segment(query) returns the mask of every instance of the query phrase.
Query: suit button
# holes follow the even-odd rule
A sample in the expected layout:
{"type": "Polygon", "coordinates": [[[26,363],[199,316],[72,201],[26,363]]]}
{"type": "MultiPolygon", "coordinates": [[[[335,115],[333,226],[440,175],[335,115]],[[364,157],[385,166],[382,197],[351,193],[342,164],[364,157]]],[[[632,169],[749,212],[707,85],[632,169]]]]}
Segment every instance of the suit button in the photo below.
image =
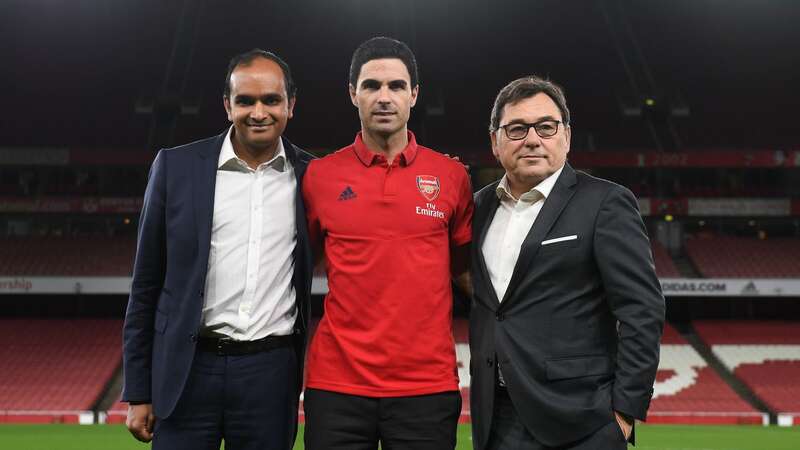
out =
{"type": "Polygon", "coordinates": [[[195,333],[191,333],[189,336],[191,341],[194,342],[198,341],[197,340],[197,335],[195,333]]]}
{"type": "Polygon", "coordinates": [[[198,294],[198,297],[202,298],[204,294],[204,293],[201,289],[198,294]]]}
{"type": "Polygon", "coordinates": [[[501,313],[497,313],[496,318],[497,321],[503,321],[504,319],[504,315],[501,313]]]}
{"type": "Polygon", "coordinates": [[[492,358],[488,358],[486,362],[488,367],[493,367],[494,362],[492,358]]]}

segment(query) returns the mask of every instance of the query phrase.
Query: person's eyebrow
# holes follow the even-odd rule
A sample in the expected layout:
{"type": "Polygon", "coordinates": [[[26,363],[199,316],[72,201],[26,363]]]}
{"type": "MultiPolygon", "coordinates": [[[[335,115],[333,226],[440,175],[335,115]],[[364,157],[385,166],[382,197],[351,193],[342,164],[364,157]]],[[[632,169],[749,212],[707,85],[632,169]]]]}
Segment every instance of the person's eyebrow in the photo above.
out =
{"type": "Polygon", "coordinates": [[[534,122],[528,122],[521,118],[511,120],[505,125],[518,124],[523,124],[530,125],[537,124],[544,121],[558,121],[555,117],[548,115],[537,118],[534,122]]]}
{"type": "Polygon", "coordinates": [[[394,80],[389,82],[389,87],[395,89],[395,88],[400,89],[405,89],[408,85],[408,84],[405,80],[401,79],[397,80],[394,80]]]}
{"type": "Polygon", "coordinates": [[[261,101],[264,103],[268,103],[274,101],[280,101],[284,98],[281,94],[277,93],[268,93],[270,94],[266,94],[261,97],[261,101]]]}
{"type": "Polygon", "coordinates": [[[364,88],[379,88],[381,83],[374,79],[366,79],[361,82],[361,87],[364,88]]]}
{"type": "Polygon", "coordinates": [[[549,115],[545,116],[544,116],[537,119],[534,123],[539,123],[545,121],[557,121],[559,120],[554,117],[549,115]]]}
{"type": "Polygon", "coordinates": [[[239,94],[235,95],[234,100],[236,102],[249,102],[251,103],[255,101],[255,99],[253,96],[246,94],[239,94]]]}
{"type": "Polygon", "coordinates": [[[521,124],[527,124],[529,123],[522,119],[512,119],[514,120],[510,120],[506,125],[521,124]]]}

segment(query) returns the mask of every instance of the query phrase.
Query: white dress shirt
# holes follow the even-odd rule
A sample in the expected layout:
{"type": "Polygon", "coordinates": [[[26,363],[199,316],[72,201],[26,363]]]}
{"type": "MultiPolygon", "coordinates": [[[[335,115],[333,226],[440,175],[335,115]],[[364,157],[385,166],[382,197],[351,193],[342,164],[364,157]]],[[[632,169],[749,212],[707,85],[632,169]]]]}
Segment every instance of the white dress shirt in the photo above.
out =
{"type": "Polygon", "coordinates": [[[294,267],[293,253],[296,245],[295,199],[297,182],[281,140],[274,157],[254,170],[235,154],[231,140],[232,127],[225,138],[219,155],[215,192],[210,252],[202,317],[203,333],[224,335],[237,340],[255,340],[271,335],[287,335],[293,332],[296,315],[295,301],[296,295],[292,282],[294,267]]]}
{"type": "Polygon", "coordinates": [[[522,243],[528,234],[562,170],[563,166],[529,191],[521,195],[519,199],[515,198],[511,192],[505,174],[496,188],[496,193],[500,202],[486,235],[482,250],[491,281],[498,298],[502,302],[510,281],[520,253],[522,243]]]}

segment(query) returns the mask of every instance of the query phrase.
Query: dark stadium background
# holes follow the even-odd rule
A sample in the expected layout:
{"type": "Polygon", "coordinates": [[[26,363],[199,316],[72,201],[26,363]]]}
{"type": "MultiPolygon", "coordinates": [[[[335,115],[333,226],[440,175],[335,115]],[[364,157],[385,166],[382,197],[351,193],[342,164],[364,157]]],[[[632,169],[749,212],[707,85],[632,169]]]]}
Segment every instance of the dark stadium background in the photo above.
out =
{"type": "MultiPolygon", "coordinates": [[[[235,54],[257,47],[277,52],[290,64],[299,89],[296,110],[285,134],[296,144],[320,155],[349,144],[360,126],[346,92],[351,51],[369,36],[386,35],[406,41],[415,51],[420,68],[421,94],[410,123],[420,142],[468,162],[475,190],[502,175],[491,157],[487,132],[489,112],[496,92],[511,79],[534,73],[551,78],[565,88],[574,126],[570,162],[577,168],[625,185],[638,195],[667,299],[669,321],[658,384],[689,374],[689,383],[654,400],[651,423],[800,423],[800,249],[800,130],[798,122],[800,67],[800,4],[796,1],[709,0],[637,1],[476,0],[380,1],[99,1],[7,0],[0,3],[0,85],[3,89],[0,129],[0,423],[104,421],[108,410],[119,409],[120,329],[142,195],[150,162],[158,149],[220,133],[228,126],[220,99],[228,60],[235,54]]],[[[456,337],[464,343],[464,310],[458,303],[456,337]]],[[[315,312],[322,313],[321,295],[316,295],[315,312]]],[[[119,422],[121,415],[110,413],[106,421],[119,422]]]]}

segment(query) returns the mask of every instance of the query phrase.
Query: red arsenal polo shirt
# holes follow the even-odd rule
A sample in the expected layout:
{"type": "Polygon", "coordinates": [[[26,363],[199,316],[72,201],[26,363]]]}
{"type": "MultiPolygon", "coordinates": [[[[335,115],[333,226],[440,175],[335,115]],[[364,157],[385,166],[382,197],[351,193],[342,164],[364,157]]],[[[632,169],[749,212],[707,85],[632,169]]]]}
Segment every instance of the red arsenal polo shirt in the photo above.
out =
{"type": "Polygon", "coordinates": [[[450,265],[450,247],[466,244],[471,240],[472,194],[467,173],[461,164],[416,143],[414,135],[409,132],[409,144],[390,166],[383,156],[368,150],[359,134],[353,144],[323,158],[311,162],[304,177],[303,190],[312,243],[324,239],[329,291],[325,299],[325,312],[310,346],[307,365],[307,387],[363,396],[380,397],[421,395],[459,389],[451,327],[452,299],[450,265]]]}

